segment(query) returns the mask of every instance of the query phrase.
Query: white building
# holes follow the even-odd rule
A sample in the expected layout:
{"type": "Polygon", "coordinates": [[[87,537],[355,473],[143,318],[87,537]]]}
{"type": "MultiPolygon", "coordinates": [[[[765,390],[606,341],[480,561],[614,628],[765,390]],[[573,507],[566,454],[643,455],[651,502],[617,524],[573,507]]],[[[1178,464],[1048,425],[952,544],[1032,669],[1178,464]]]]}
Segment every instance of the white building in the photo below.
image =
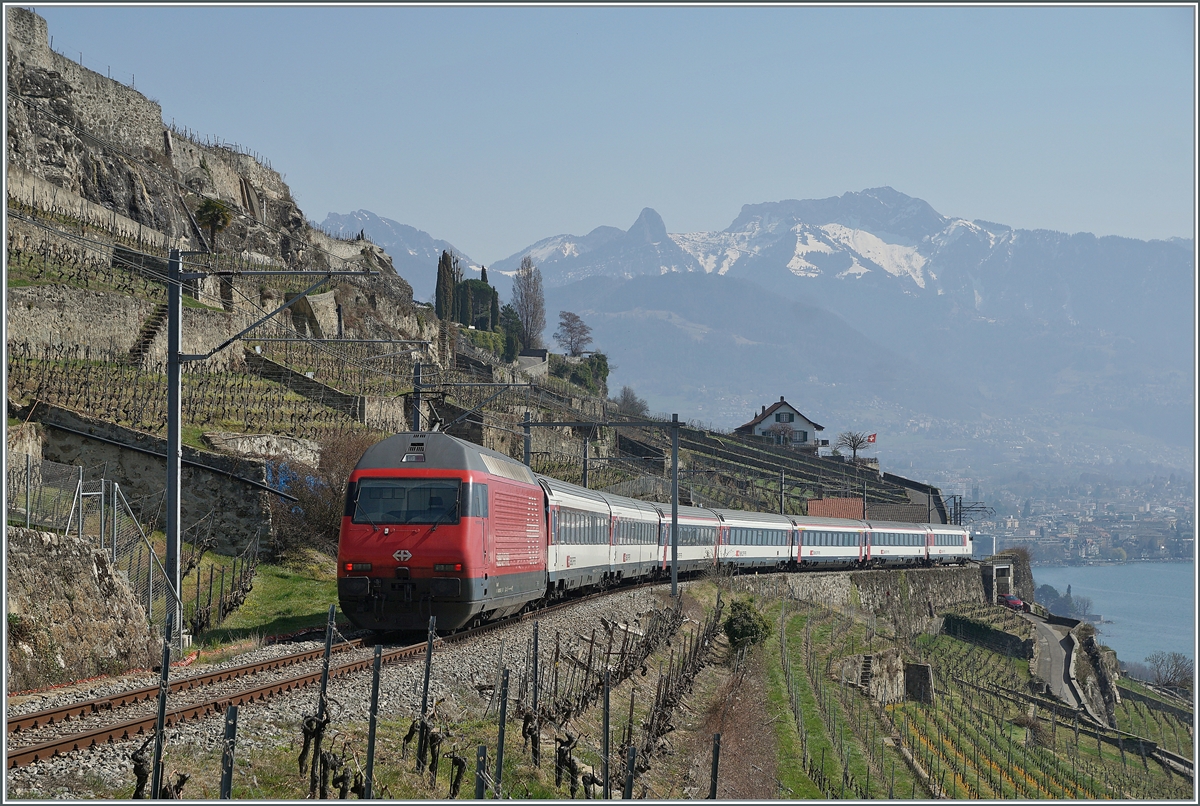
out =
{"type": "Polygon", "coordinates": [[[789,404],[781,396],[779,401],[769,406],[763,406],[761,413],[750,421],[735,429],[735,433],[745,434],[763,437],[781,445],[816,450],[822,442],[816,434],[825,428],[812,421],[789,404]]]}

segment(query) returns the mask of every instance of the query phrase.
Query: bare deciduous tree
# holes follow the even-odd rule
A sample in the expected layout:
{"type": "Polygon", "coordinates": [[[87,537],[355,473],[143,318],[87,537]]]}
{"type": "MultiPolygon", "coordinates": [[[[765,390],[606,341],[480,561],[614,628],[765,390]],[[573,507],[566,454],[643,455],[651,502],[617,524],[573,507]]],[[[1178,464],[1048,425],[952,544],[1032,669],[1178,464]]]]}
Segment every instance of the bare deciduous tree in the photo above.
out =
{"type": "Polygon", "coordinates": [[[1158,685],[1191,690],[1193,685],[1194,664],[1191,659],[1179,652],[1163,652],[1159,651],[1148,656],[1144,659],[1150,669],[1153,682],[1158,685]]]}
{"type": "Polygon", "coordinates": [[[835,448],[846,448],[852,450],[852,460],[857,460],[857,451],[865,448],[868,444],[868,435],[862,432],[857,432],[847,431],[839,434],[835,444],[835,448]]]}
{"type": "Polygon", "coordinates": [[[281,488],[299,499],[291,502],[278,496],[270,496],[275,549],[282,557],[296,556],[309,546],[327,552],[336,548],[345,504],[345,492],[347,479],[364,452],[377,441],[372,435],[346,433],[327,437],[320,441],[320,456],[317,467],[310,467],[298,462],[278,459],[272,463],[281,488]]]}
{"type": "Polygon", "coordinates": [[[563,349],[571,356],[580,356],[584,350],[592,341],[590,334],[591,330],[576,313],[568,311],[560,311],[559,329],[554,333],[554,338],[563,349]]]}
{"type": "Polygon", "coordinates": [[[646,401],[638,396],[633,388],[627,385],[622,387],[615,401],[619,412],[631,416],[646,416],[648,412],[648,405],[646,401]]]}
{"type": "Polygon", "coordinates": [[[771,436],[775,443],[781,445],[789,445],[792,441],[794,430],[791,426],[785,423],[774,423],[765,429],[765,433],[771,436]]]}
{"type": "Polygon", "coordinates": [[[512,306],[517,312],[521,325],[521,341],[527,348],[539,348],[543,346],[541,335],[546,326],[544,296],[540,271],[532,262],[531,257],[527,255],[522,258],[520,266],[513,279],[512,306]]]}

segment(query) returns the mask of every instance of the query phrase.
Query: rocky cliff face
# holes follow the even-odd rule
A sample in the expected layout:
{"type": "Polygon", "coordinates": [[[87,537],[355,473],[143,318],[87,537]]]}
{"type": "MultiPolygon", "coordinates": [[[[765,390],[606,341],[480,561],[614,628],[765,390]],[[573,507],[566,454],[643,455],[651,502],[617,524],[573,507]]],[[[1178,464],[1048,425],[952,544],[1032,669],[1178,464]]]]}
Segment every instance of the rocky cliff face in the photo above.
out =
{"type": "Polygon", "coordinates": [[[10,180],[32,177],[51,183],[54,200],[40,200],[67,213],[81,200],[102,206],[154,232],[164,234],[172,245],[185,250],[203,249],[208,236],[191,218],[203,197],[216,197],[235,214],[232,223],[217,237],[222,254],[306,269],[369,267],[382,272],[392,290],[411,301],[411,287],[395,274],[389,255],[368,242],[339,241],[310,228],[280,174],[232,146],[205,143],[163,125],[161,107],[132,88],[87,69],[48,48],[46,20],[25,9],[10,7],[7,12],[8,118],[7,161],[10,180]]]}
{"type": "Polygon", "coordinates": [[[7,692],[12,693],[102,674],[111,674],[151,666],[154,642],[143,610],[103,554],[95,549],[90,539],[69,535],[64,536],[9,526],[7,533],[7,579],[6,592],[7,692]]]}

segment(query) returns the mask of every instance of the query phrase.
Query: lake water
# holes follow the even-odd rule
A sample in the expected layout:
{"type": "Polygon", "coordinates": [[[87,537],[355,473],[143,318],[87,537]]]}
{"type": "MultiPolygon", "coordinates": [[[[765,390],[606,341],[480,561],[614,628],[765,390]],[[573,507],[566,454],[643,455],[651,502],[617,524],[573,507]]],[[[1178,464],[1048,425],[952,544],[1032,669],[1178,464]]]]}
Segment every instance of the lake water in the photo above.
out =
{"type": "Polygon", "coordinates": [[[1093,603],[1093,611],[1112,624],[1099,623],[1100,642],[1115,650],[1120,660],[1140,662],[1154,651],[1179,652],[1195,659],[1195,630],[1196,592],[1194,562],[1137,562],[1116,565],[1068,566],[1033,566],[1032,571],[1037,586],[1049,584],[1063,594],[1070,583],[1073,595],[1089,597],[1093,603]]]}

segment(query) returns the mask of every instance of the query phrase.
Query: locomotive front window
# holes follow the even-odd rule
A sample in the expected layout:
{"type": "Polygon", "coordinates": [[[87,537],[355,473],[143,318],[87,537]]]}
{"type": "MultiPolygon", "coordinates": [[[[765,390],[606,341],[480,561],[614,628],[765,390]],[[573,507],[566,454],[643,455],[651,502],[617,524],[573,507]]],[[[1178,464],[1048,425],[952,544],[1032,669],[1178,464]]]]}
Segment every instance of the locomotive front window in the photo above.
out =
{"type": "Polygon", "coordinates": [[[460,481],[456,479],[365,478],[359,480],[357,487],[357,502],[353,509],[353,522],[376,524],[457,524],[460,516],[459,498],[460,481]]]}

